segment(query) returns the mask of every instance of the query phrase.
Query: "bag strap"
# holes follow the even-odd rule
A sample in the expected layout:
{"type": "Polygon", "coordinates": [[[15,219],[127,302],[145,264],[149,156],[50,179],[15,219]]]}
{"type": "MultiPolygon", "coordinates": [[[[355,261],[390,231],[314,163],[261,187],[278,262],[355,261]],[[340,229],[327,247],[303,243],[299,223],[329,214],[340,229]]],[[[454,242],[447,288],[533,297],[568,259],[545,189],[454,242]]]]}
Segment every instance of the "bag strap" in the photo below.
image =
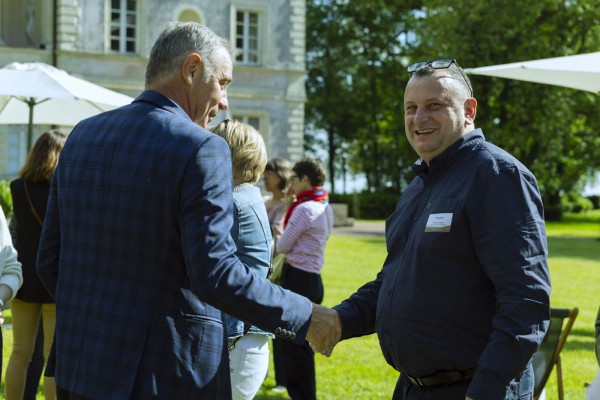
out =
{"type": "Polygon", "coordinates": [[[43,222],[36,211],[34,206],[31,200],[30,196],[28,192],[27,185],[25,181],[23,181],[25,194],[31,209],[33,215],[43,229],[43,222]]]}

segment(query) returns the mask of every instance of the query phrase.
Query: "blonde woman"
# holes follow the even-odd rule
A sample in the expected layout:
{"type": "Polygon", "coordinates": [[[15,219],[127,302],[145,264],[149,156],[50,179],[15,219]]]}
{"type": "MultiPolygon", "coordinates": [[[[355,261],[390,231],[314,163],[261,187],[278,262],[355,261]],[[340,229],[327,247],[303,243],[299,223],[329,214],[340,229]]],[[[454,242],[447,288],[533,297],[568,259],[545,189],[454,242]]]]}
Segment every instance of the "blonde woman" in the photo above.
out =
{"type": "MultiPolygon", "coordinates": [[[[59,156],[65,143],[67,135],[57,130],[51,130],[44,133],[38,138],[30,152],[26,161],[19,174],[19,178],[12,181],[10,186],[13,199],[14,213],[11,222],[11,231],[19,259],[23,266],[24,284],[18,292],[11,306],[13,322],[13,348],[6,371],[6,400],[22,400],[25,390],[27,371],[33,353],[40,319],[42,322],[44,341],[43,349],[44,359],[47,360],[53,340],[56,315],[56,306],[50,294],[37,276],[36,269],[36,257],[44,221],[52,176],[57,165],[59,156]]],[[[44,398],[50,400],[56,397],[54,378],[44,376],[44,398]]]]}
{"type": "MultiPolygon", "coordinates": [[[[251,126],[235,120],[225,120],[210,130],[226,140],[231,150],[233,181],[233,201],[234,221],[231,231],[231,235],[237,246],[236,254],[243,263],[260,277],[266,278],[269,268],[272,251],[272,237],[266,209],[260,191],[255,185],[264,170],[267,161],[265,145],[258,131],[251,126]]],[[[229,339],[231,380],[233,400],[252,399],[260,387],[267,373],[269,360],[268,340],[273,335],[224,314],[224,319],[229,339]]]]}

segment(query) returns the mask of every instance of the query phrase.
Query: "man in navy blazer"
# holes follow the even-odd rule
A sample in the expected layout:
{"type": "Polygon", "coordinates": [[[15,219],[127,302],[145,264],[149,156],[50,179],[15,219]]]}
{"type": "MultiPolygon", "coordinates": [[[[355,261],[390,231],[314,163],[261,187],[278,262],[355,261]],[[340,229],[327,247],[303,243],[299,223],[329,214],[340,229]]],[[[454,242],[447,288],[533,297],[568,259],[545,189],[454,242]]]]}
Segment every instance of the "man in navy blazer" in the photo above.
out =
{"type": "Polygon", "coordinates": [[[204,129],[220,110],[227,109],[227,88],[233,78],[229,44],[206,27],[193,23],[175,23],[166,28],[152,48],[146,74],[146,90],[130,105],[81,121],[69,136],[52,182],[46,218],[38,256],[38,274],[57,301],[57,315],[55,341],[56,359],[55,374],[57,386],[72,399],[230,399],[227,341],[220,310],[300,344],[308,339],[318,350],[332,346],[341,326],[334,312],[256,276],[234,256],[235,246],[229,234],[232,223],[232,188],[230,152],[225,140],[204,129]]]}

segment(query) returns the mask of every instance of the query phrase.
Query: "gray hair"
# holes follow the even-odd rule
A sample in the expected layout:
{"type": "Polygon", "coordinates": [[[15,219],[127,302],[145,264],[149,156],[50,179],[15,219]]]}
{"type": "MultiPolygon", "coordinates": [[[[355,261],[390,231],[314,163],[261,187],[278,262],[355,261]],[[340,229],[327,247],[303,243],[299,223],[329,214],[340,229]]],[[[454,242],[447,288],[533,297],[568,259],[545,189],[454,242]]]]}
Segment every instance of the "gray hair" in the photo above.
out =
{"type": "Polygon", "coordinates": [[[212,30],[205,26],[194,22],[176,22],[168,24],[156,41],[151,50],[148,65],[146,71],[146,87],[153,84],[161,83],[169,79],[180,67],[185,57],[192,53],[197,53],[201,56],[204,63],[204,78],[207,82],[214,72],[215,53],[220,49],[224,49],[231,55],[231,46],[229,42],[215,34],[212,30]]]}

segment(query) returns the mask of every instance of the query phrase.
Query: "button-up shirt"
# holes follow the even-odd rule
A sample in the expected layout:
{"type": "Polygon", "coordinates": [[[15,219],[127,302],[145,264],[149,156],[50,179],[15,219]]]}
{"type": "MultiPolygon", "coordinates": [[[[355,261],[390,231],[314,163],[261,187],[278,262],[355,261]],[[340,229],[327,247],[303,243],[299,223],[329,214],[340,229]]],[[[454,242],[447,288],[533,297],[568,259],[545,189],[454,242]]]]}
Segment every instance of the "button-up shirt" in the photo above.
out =
{"type": "Polygon", "coordinates": [[[465,370],[477,366],[477,371],[467,391],[469,397],[477,399],[503,399],[509,382],[521,373],[543,339],[548,326],[550,283],[547,261],[547,244],[541,198],[535,178],[529,170],[507,152],[485,141],[482,131],[477,129],[464,136],[438,156],[428,166],[423,162],[415,166],[416,177],[402,194],[395,212],[386,221],[387,258],[377,279],[365,285],[349,299],[336,308],[342,317],[344,338],[377,332],[383,353],[389,364],[412,377],[421,377],[448,370],[465,370]]]}

